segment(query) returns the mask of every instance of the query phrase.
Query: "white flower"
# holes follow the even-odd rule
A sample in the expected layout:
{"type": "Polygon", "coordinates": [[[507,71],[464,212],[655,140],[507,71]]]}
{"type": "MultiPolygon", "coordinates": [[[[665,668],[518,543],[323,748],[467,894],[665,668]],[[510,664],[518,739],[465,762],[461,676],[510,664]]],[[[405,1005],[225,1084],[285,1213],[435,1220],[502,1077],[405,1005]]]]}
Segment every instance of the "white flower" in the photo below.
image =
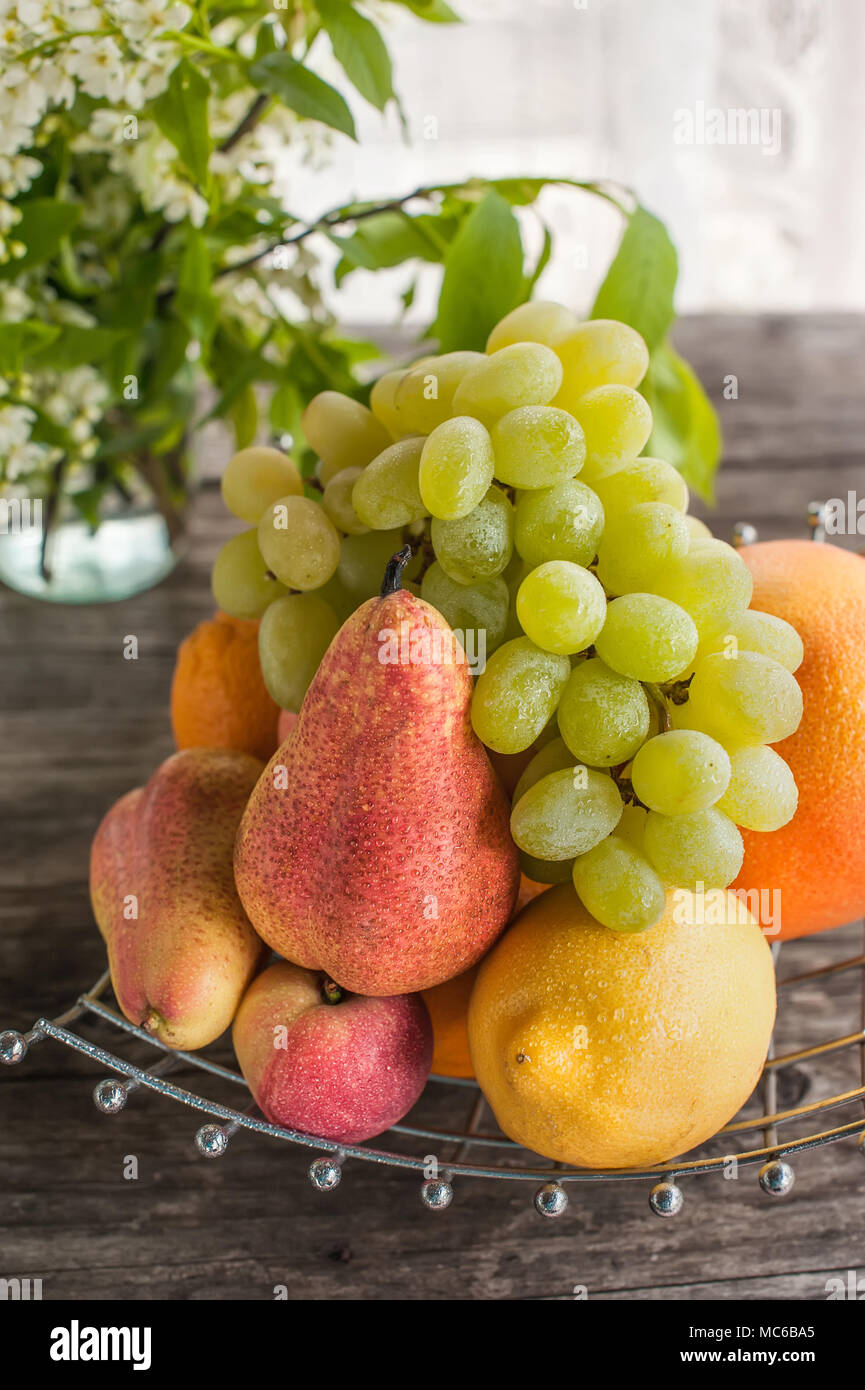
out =
{"type": "Polygon", "coordinates": [[[136,188],[147,211],[160,211],[168,222],[179,222],[189,217],[195,227],[202,227],[207,218],[209,209],[207,201],[186,181],[180,179],[174,171],[175,151],[173,146],[157,133],[134,143],[128,155],[123,151],[123,161],[112,158],[112,168],[118,173],[125,167],[136,188]]]}
{"type": "Polygon", "coordinates": [[[110,37],[102,38],[80,37],[72,40],[64,56],[64,65],[67,72],[77,79],[85,93],[95,98],[103,98],[115,104],[122,99],[127,79],[121,50],[114,39],[110,37]]]}
{"type": "Polygon", "coordinates": [[[49,307],[48,316],[52,322],[67,325],[83,327],[94,327],[98,322],[96,317],[77,303],[69,300],[58,299],[49,307]]]}
{"type": "Polygon", "coordinates": [[[57,58],[48,57],[34,60],[31,70],[33,80],[42,87],[50,104],[69,108],[73,105],[76,95],[75,83],[71,75],[64,71],[62,64],[57,58]]]}
{"type": "Polygon", "coordinates": [[[12,198],[18,193],[26,190],[32,182],[42,171],[43,166],[39,160],[29,156],[17,154],[12,156],[0,155],[0,196],[12,198]]]}
{"type": "Polygon", "coordinates": [[[4,201],[0,201],[0,234],[4,235],[12,229],[21,219],[22,214],[20,210],[12,204],[4,201]]]}
{"type": "Polygon", "coordinates": [[[166,31],[183,29],[192,15],[188,5],[170,0],[166,5],[165,0],[113,0],[110,6],[113,16],[124,36],[133,43],[140,44],[166,31]]]}
{"type": "Polygon", "coordinates": [[[14,482],[35,473],[46,472],[61,455],[61,451],[53,446],[28,441],[24,443],[13,445],[7,451],[3,451],[3,462],[6,481],[14,482]]]}
{"type": "Polygon", "coordinates": [[[0,321],[8,323],[13,322],[19,322],[30,317],[33,312],[34,304],[30,296],[19,286],[8,282],[0,285],[0,321]]]}
{"type": "Polygon", "coordinates": [[[31,427],[36,418],[35,412],[26,406],[16,405],[8,405],[0,409],[0,455],[16,446],[27,443],[29,439],[31,427]]]}

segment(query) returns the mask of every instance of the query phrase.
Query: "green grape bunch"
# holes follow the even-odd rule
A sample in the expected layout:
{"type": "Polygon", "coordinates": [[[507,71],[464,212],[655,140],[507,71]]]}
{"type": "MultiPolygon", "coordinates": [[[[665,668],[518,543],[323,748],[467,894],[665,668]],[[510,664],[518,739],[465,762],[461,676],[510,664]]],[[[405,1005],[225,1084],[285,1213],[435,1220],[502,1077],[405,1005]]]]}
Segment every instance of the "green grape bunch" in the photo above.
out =
{"type": "Polygon", "coordinates": [[[789,623],[749,608],[754,585],[742,557],[688,513],[689,487],[669,461],[643,454],[653,431],[652,410],[639,389],[650,362],[646,343],[632,327],[612,319],[580,320],[563,305],[534,300],[513,310],[491,331],[485,352],[453,351],[386,372],[372,387],[369,407],[331,390],[314,397],[301,420],[303,434],[318,459],[315,488],[305,487],[294,461],[267,446],[246,448],[227,465],[221,487],[227,508],[251,528],[228,542],[213,567],[213,590],[219,606],[233,616],[258,619],[261,664],[266,686],[279,705],[296,711],[339,624],[378,590],[387,559],[408,540],[414,550],[406,585],[439,611],[458,634],[479,634],[485,659],[475,681],[471,717],[475,732],[496,760],[519,759],[510,827],[528,877],[541,882],[571,882],[587,910],[609,929],[638,932],[662,917],[670,890],[711,891],[733,883],[744,859],[740,828],[776,830],[795,814],[798,792],[790,769],[772,746],[796,731],[803,702],[794,674],[803,656],[802,641],[789,623]]]}

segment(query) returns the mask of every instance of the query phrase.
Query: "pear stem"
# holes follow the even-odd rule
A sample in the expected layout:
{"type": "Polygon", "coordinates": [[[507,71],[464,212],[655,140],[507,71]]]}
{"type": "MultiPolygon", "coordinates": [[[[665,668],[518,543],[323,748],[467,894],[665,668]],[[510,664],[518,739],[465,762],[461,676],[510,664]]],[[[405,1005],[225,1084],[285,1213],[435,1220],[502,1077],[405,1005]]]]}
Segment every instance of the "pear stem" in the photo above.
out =
{"type": "Polygon", "coordinates": [[[330,978],[327,978],[321,982],[321,992],[324,1003],[332,1005],[340,1003],[344,997],[344,993],[340,986],[330,978]]]}
{"type": "Polygon", "coordinates": [[[399,591],[401,587],[402,573],[412,555],[412,549],[407,543],[388,561],[380,593],[381,598],[386,597],[399,591]]]}

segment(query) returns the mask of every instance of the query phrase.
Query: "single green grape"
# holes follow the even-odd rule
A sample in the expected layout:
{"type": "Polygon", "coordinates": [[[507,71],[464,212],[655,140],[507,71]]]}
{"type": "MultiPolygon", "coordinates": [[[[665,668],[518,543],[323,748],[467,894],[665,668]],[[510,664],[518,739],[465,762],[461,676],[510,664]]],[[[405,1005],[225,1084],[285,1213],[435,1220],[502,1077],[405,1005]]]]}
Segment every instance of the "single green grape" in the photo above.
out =
{"type": "Polygon", "coordinates": [[[619,595],[631,592],[656,592],[679,603],[688,612],[692,611],[654,580],[676,561],[688,555],[689,537],[683,516],[674,508],[662,503],[640,503],[624,512],[607,517],[598,550],[598,577],[608,592],[619,595]]]}
{"type": "Polygon", "coordinates": [[[611,778],[591,768],[578,765],[545,775],[517,801],[511,813],[511,833],[519,848],[537,858],[557,861],[571,859],[588,851],[612,832],[621,817],[623,806],[618,788],[611,778]]]}
{"type": "Polygon", "coordinates": [[[753,578],[745,562],[734,548],[719,540],[712,538],[706,540],[691,540],[688,552],[672,554],[665,565],[656,569],[645,587],[676,603],[690,613],[702,635],[715,630],[727,623],[747,609],[753,593],[753,578]]]}
{"type": "Polygon", "coordinates": [[[614,320],[597,319],[582,322],[568,334],[555,340],[555,349],[563,365],[563,382],[555,403],[574,414],[578,403],[590,390],[609,385],[622,385],[632,388],[637,387],[648,369],[649,355],[645,342],[637,332],[624,323],[614,320]]]}
{"type": "Polygon", "coordinates": [[[551,346],[577,329],[579,321],[573,312],[556,302],[535,300],[521,304],[504,316],[490,333],[486,346],[486,352],[490,354],[504,347],[523,342],[536,342],[551,346]]]}
{"type": "Polygon", "coordinates": [[[744,855],[744,846],[740,832],[732,820],[714,805],[696,812],[667,817],[651,810],[647,820],[644,841],[646,855],[665,883],[697,892],[727,887],[736,877],[741,867],[744,855]]]}
{"type": "Polygon", "coordinates": [[[335,527],[320,505],[309,498],[290,495],[274,503],[263,515],[258,527],[258,544],[266,564],[279,580],[290,588],[302,590],[316,589],[326,583],[336,571],[340,553],[340,539],[335,527]]]}
{"type": "Polygon", "coordinates": [[[583,566],[589,565],[595,558],[604,525],[604,511],[597,495],[577,479],[566,479],[552,487],[524,492],[516,503],[514,541],[519,554],[534,567],[550,560],[564,560],[583,566]]]}
{"type": "Polygon", "coordinates": [[[760,653],[773,658],[792,673],[796,671],[804,658],[804,647],[801,637],[794,627],[781,618],[757,610],[747,609],[734,617],[727,623],[709,635],[700,643],[698,658],[717,652],[732,654],[741,649],[760,653]]]}
{"type": "Polygon", "coordinates": [[[798,791],[791,768],[775,750],[766,746],[758,745],[736,749],[730,754],[731,776],[729,786],[717,804],[736,824],[751,830],[765,832],[779,829],[794,817],[798,803],[798,791]]]}
{"type": "Polygon", "coordinates": [[[550,772],[557,771],[574,766],[576,760],[559,735],[551,739],[541,747],[524,769],[515,787],[512,798],[513,805],[534,785],[550,772]]]}
{"type": "Polygon", "coordinates": [[[506,413],[493,427],[491,433],[496,478],[503,483],[523,489],[548,488],[575,475],[583,465],[585,450],[582,432],[576,420],[566,412],[547,406],[522,406],[506,413]]]}
{"type": "Polygon", "coordinates": [[[650,725],[650,711],[648,698],[640,682],[613,672],[600,658],[594,657],[580,663],[570,674],[560,698],[557,717],[561,735],[575,757],[594,767],[611,767],[625,762],[632,758],[648,736],[650,725]]]}
{"type": "Polygon", "coordinates": [[[585,439],[585,455],[584,478],[590,485],[636,459],[648,441],[652,430],[652,412],[644,397],[630,387],[622,385],[598,386],[580,399],[574,410],[585,439]]]}
{"type": "Polygon", "coordinates": [[[331,606],[315,592],[287,595],[276,600],[267,609],[262,618],[258,636],[260,664],[265,685],[270,695],[281,708],[297,712],[324,655],[340,626],[340,621],[331,606]]]}
{"type": "Polygon", "coordinates": [[[709,734],[729,749],[739,747],[778,742],[795,732],[801,719],[803,707],[801,690],[793,675],[772,658],[758,653],[741,650],[733,660],[720,653],[709,654],[697,664],[688,691],[688,700],[683,706],[673,706],[673,721],[680,727],[697,728],[709,734]]]}
{"type": "Polygon", "coordinates": [[[522,849],[519,854],[521,871],[527,878],[536,883],[542,883],[551,885],[571,881],[574,860],[550,861],[528,855],[522,849]]]}
{"type": "Polygon", "coordinates": [[[395,529],[390,531],[369,531],[361,535],[347,535],[342,539],[336,573],[320,591],[321,597],[325,598],[343,620],[363,602],[379,593],[388,561],[404,544],[401,530],[395,529]]]}
{"type": "Polygon", "coordinates": [[[702,520],[695,516],[688,514],[685,519],[692,542],[696,540],[713,539],[712,533],[707,525],[702,520]]]}
{"type": "Polygon", "coordinates": [[[405,429],[396,407],[396,394],[402,382],[408,373],[408,368],[398,368],[385,373],[372,384],[370,396],[370,408],[372,413],[383,426],[392,440],[398,440],[411,431],[405,429]]]}
{"type": "Polygon", "coordinates": [[[420,492],[426,511],[435,518],[447,521],[465,517],[478,506],[493,482],[494,464],[493,448],[489,433],[479,421],[467,416],[458,416],[437,425],[424,442],[420,458],[419,477],[420,492]]]}
{"type": "Polygon", "coordinates": [[[368,464],[355,484],[352,494],[352,504],[360,520],[371,529],[390,530],[422,519],[428,514],[419,487],[419,468],[423,442],[421,438],[411,437],[390,445],[368,464]]]}
{"type": "Polygon", "coordinates": [[[222,498],[229,511],[242,520],[256,524],[270,505],[286,495],[303,495],[303,482],[295,462],[283,452],[267,446],[251,446],[236,453],[228,463],[221,479],[222,498]]]}
{"type": "Polygon", "coordinates": [[[656,924],[663,915],[666,907],[666,891],[660,878],[642,852],[630,842],[614,833],[574,860],[572,877],[577,894],[590,914],[603,925],[612,930],[630,932],[640,932],[656,924]]]}
{"type": "Polygon", "coordinates": [[[706,734],[690,730],[670,730],[647,740],[634,756],[631,772],[631,780],[635,793],[645,806],[667,817],[699,811],[717,803],[729,785],[731,777],[731,760],[724,747],[706,734]]]}
{"type": "Polygon", "coordinates": [[[232,538],[224,545],[217,556],[212,573],[212,589],[217,606],[232,617],[251,620],[259,618],[273,601],[286,593],[285,586],[271,574],[259,548],[257,530],[251,529],[232,538]]]}
{"type": "Polygon", "coordinates": [[[343,393],[328,390],[318,394],[310,401],[301,418],[301,427],[308,443],[320,459],[319,476],[324,487],[335,474],[353,466],[363,467],[391,443],[390,434],[368,408],[343,393]]]}
{"type": "Polygon", "coordinates": [[[334,475],[324,489],[322,500],[323,509],[337,528],[346,534],[363,534],[369,529],[358,517],[351,502],[354,485],[363,472],[362,468],[348,468],[334,475]]]}
{"type": "Polygon", "coordinates": [[[665,460],[643,456],[597,480],[597,492],[607,514],[621,513],[640,503],[657,502],[664,503],[685,515],[689,504],[689,490],[681,474],[665,460]]]}
{"type": "Polygon", "coordinates": [[[474,416],[489,427],[504,415],[518,407],[547,405],[560,388],[562,377],[561,363],[555,353],[546,345],[522,342],[504,347],[494,352],[468,371],[457,388],[453,400],[454,413],[474,416]]]}
{"type": "Polygon", "coordinates": [[[434,518],[431,524],[430,535],[435,554],[445,572],[459,584],[473,584],[502,573],[510,561],[513,549],[514,509],[507,495],[499,488],[491,486],[474,510],[467,515],[452,521],[434,518]]]}
{"type": "Polygon", "coordinates": [[[507,621],[509,596],[506,584],[501,577],[493,577],[468,585],[455,582],[438,563],[433,563],[424,574],[421,586],[421,597],[437,609],[456,632],[464,636],[463,644],[470,656],[483,655],[476,636],[483,634],[484,650],[489,656],[504,640],[507,621]]]}
{"type": "Polygon", "coordinates": [[[525,633],[537,646],[564,656],[581,651],[593,642],[602,628],[606,617],[607,603],[601,584],[589,571],[568,561],[550,561],[533,569],[523,581],[517,593],[516,606],[517,615],[525,633]]]}
{"type": "Polygon", "coordinates": [[[486,360],[485,354],[472,351],[457,351],[424,360],[406,372],[395,393],[394,406],[404,434],[429,434],[454,415],[453,402],[455,391],[469,369],[486,360]]]}
{"type": "Polygon", "coordinates": [[[677,605],[656,595],[641,593],[629,593],[613,600],[608,604],[604,626],[595,641],[596,652],[608,666],[622,674],[644,682],[665,682],[673,679],[689,667],[696,653],[698,642],[697,629],[691,617],[677,605]]]}
{"type": "Polygon", "coordinates": [[[476,734],[487,746],[500,753],[518,753],[528,748],[544,728],[555,711],[561,692],[570,676],[570,663],[566,658],[541,650],[525,636],[506,642],[494,652],[476,683],[471,708],[471,720],[476,734]]]}

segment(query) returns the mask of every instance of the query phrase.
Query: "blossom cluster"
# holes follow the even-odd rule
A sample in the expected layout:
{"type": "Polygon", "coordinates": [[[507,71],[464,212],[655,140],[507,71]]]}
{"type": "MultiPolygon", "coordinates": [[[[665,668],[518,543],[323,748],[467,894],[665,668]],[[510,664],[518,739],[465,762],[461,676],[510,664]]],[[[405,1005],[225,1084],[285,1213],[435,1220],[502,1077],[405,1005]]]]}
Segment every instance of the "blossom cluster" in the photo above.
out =
{"type": "MultiPolygon", "coordinates": [[[[23,214],[16,201],[35,187],[60,141],[72,168],[83,159],[99,171],[87,179],[86,195],[69,176],[61,197],[82,206],[74,254],[78,274],[94,291],[110,285],[105,250],[145,215],[171,225],[205,226],[214,201],[222,208],[242,200],[246,189],[270,188],[280,148],[301,131],[301,121],[286,108],[278,106],[226,149],[219,148],[242,121],[254,93],[244,86],[225,95],[214,87],[207,114],[214,148],[210,163],[211,189],[199,189],[154,118],[150,104],[167,90],[173,70],[189,48],[190,5],[173,0],[0,0],[0,265],[23,257],[27,249],[16,232],[23,214]],[[73,107],[83,96],[87,120],[73,119],[73,107]]],[[[114,392],[96,367],[78,366],[71,370],[23,372],[0,388],[0,479],[13,484],[46,475],[63,452],[56,444],[32,440],[29,432],[39,417],[60,426],[73,446],[66,477],[89,479],[88,464],[98,449],[97,429],[114,392]]],[[[94,327],[99,320],[71,298],[63,298],[40,270],[25,265],[14,282],[0,282],[0,325],[29,321],[94,327]]],[[[274,305],[256,273],[225,277],[216,287],[220,312],[233,317],[241,326],[256,331],[276,316],[274,305]]],[[[227,20],[211,38],[229,47],[244,44],[235,21],[227,20]]],[[[248,255],[249,247],[239,246],[238,260],[248,255]]]]}

